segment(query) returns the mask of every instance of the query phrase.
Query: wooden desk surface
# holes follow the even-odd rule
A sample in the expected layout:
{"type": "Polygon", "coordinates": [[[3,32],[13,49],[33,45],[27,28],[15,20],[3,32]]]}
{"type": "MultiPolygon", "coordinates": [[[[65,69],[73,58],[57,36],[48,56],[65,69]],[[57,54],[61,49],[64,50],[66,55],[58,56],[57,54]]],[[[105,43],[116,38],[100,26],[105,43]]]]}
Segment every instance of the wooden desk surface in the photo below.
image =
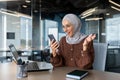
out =
{"type": "MultiPolygon", "coordinates": [[[[16,68],[17,68],[15,63],[1,63],[0,66],[0,80],[69,80],[67,79],[66,78],[66,73],[67,73],[75,69],[76,69],[78,68],[68,67],[62,67],[56,68],[53,70],[48,71],[34,72],[30,72],[28,73],[28,77],[20,79],[17,79],[16,76],[16,68]]],[[[105,72],[93,70],[89,70],[89,75],[82,79],[85,80],[120,80],[120,75],[119,73],[105,72]]]]}

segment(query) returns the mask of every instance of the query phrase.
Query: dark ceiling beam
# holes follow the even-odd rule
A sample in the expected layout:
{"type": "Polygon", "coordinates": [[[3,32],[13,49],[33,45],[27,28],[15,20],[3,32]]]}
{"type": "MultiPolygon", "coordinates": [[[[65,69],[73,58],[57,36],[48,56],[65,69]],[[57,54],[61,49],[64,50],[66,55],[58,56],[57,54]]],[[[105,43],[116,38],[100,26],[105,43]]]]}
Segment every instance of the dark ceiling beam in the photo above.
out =
{"type": "MultiPolygon", "coordinates": [[[[81,14],[82,12],[90,8],[96,7],[97,6],[101,8],[105,8],[107,7],[109,3],[108,4],[108,0],[31,0],[31,4],[30,2],[29,4],[24,1],[26,0],[18,0],[17,2],[11,1],[13,2],[9,2],[8,0],[7,5],[7,9],[14,11],[18,11],[18,12],[26,14],[31,15],[31,10],[34,11],[34,10],[38,10],[38,14],[40,10],[42,14],[51,15],[62,13],[64,14],[71,13],[81,14]],[[28,7],[26,8],[22,7],[22,5],[27,5],[28,7]]],[[[0,2],[0,7],[1,9],[2,2],[0,2]]],[[[120,0],[118,0],[119,1],[120,3],[120,0]]]]}

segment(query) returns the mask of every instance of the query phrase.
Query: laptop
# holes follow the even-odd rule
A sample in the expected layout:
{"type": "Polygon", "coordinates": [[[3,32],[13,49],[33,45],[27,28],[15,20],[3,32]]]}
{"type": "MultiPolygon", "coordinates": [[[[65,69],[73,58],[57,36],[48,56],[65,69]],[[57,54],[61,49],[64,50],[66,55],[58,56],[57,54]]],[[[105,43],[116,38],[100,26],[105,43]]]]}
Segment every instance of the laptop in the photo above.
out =
{"type": "Polygon", "coordinates": [[[22,60],[19,55],[17,51],[17,50],[13,44],[12,44],[10,45],[9,46],[11,53],[12,51],[13,58],[16,64],[20,64],[21,61],[21,63],[25,62],[23,63],[27,62],[28,66],[27,64],[26,70],[29,72],[42,71],[47,71],[53,69],[53,67],[51,63],[43,62],[31,61],[27,60],[29,61],[22,61],[22,60]]]}

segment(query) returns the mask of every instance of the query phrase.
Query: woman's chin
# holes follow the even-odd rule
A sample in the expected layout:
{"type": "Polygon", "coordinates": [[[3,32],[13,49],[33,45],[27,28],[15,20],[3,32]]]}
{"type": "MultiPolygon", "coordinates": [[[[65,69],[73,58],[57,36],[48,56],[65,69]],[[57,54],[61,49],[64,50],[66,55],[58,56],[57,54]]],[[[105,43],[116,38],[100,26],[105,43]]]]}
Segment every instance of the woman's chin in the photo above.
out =
{"type": "Polygon", "coordinates": [[[71,35],[67,35],[72,38],[74,36],[71,35]]]}
{"type": "Polygon", "coordinates": [[[66,35],[72,38],[74,36],[72,34],[68,34],[66,35]]]}

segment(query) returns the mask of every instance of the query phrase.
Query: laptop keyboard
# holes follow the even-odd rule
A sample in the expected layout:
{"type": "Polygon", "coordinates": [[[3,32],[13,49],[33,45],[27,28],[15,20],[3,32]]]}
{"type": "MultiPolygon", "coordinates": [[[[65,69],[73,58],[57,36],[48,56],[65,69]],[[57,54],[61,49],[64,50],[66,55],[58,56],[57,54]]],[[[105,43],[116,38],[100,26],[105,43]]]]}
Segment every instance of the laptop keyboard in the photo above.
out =
{"type": "Polygon", "coordinates": [[[42,71],[47,71],[53,68],[52,64],[44,62],[32,62],[28,63],[28,64],[25,70],[27,70],[27,72],[31,72],[42,71]]]}
{"type": "Polygon", "coordinates": [[[31,62],[33,63],[28,63],[27,70],[28,71],[35,70],[39,70],[38,64],[35,62],[31,62]]]}

